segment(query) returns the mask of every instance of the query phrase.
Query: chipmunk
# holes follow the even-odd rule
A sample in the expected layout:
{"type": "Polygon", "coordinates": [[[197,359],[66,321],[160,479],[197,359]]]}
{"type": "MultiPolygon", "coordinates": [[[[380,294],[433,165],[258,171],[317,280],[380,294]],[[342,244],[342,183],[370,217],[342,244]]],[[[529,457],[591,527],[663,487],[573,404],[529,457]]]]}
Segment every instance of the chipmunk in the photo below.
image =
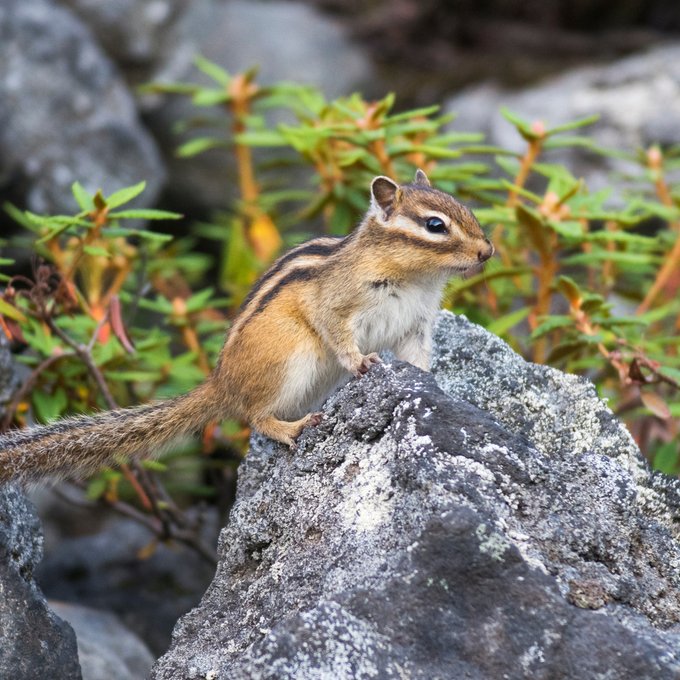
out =
{"type": "Polygon", "coordinates": [[[390,349],[397,357],[428,371],[431,348],[431,334],[446,279],[489,259],[495,251],[471,211],[447,194],[432,187],[425,173],[418,169],[413,183],[401,186],[383,175],[371,181],[371,205],[361,224],[345,238],[321,237],[308,241],[279,258],[251,289],[230,329],[215,368],[205,382],[187,394],[167,401],[62,420],[51,424],[0,435],[0,481],[89,473],[122,457],[141,457],[162,447],[181,435],[198,432],[209,423],[231,417],[242,419],[263,434],[292,448],[304,428],[320,423],[321,414],[314,411],[334,388],[352,375],[360,377],[380,360],[378,352],[390,349]]]}

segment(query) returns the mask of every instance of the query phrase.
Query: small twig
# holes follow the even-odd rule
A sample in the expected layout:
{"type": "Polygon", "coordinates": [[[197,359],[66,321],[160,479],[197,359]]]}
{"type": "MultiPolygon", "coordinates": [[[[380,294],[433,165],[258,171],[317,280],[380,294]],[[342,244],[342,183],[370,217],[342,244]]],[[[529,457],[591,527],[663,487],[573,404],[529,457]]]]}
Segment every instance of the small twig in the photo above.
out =
{"type": "Polygon", "coordinates": [[[91,375],[95,380],[109,409],[116,409],[118,406],[110,391],[101,371],[95,364],[90,350],[88,346],[81,344],[74,340],[57,325],[51,316],[43,309],[42,319],[55,334],[65,343],[71,347],[86,366],[91,375]]]}
{"type": "MultiPolygon", "coordinates": [[[[211,565],[215,565],[217,561],[216,551],[206,544],[191,531],[182,529],[177,530],[170,526],[170,531],[166,533],[161,521],[157,518],[146,515],[124,501],[108,501],[100,500],[96,502],[75,498],[55,487],[54,491],[61,498],[72,505],[86,509],[92,509],[103,503],[119,514],[143,525],[155,536],[161,539],[177,540],[193,549],[211,565]]],[[[74,483],[76,487],[82,490],[82,486],[74,483]]]]}
{"type": "MultiPolygon", "coordinates": [[[[673,222],[670,226],[672,231],[676,233],[676,240],[666,260],[657,275],[651,287],[636,310],[636,314],[643,314],[649,309],[656,298],[680,267],[680,222],[673,222]]],[[[647,153],[647,165],[655,177],[655,187],[658,198],[663,205],[670,208],[674,208],[675,204],[664,175],[662,154],[658,147],[652,147],[647,153]]]]}
{"type": "Polygon", "coordinates": [[[100,332],[101,328],[107,323],[109,315],[108,308],[104,315],[99,321],[93,333],[91,338],[86,347],[87,352],[91,354],[100,332]]]}

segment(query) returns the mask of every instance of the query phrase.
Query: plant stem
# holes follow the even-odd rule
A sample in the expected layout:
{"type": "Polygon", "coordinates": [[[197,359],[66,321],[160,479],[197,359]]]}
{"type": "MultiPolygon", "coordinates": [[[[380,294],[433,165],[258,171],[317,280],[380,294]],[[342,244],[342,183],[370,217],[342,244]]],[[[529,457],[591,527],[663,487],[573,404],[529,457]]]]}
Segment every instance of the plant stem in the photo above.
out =
{"type": "MultiPolygon", "coordinates": [[[[677,273],[680,266],[680,222],[675,222],[670,225],[671,229],[676,235],[676,240],[663,265],[659,271],[651,287],[638,307],[635,313],[640,314],[646,313],[659,294],[669,283],[673,275],[677,273]]],[[[654,147],[647,152],[648,166],[655,176],[655,189],[658,197],[662,204],[671,208],[675,207],[674,202],[663,172],[663,158],[659,149],[654,147]]],[[[679,285],[677,283],[669,293],[669,297],[675,294],[679,285]]]]}

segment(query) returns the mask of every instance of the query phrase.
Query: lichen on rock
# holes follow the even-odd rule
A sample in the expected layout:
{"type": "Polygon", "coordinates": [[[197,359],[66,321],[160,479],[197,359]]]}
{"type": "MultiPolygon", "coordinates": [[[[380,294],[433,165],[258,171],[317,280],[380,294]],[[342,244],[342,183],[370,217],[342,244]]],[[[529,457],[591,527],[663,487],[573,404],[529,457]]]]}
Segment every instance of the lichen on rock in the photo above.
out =
{"type": "Polygon", "coordinates": [[[154,667],[153,678],[428,678],[676,678],[680,676],[680,549],[677,542],[677,484],[649,472],[629,435],[585,380],[525,362],[497,338],[464,319],[444,312],[438,321],[432,375],[400,362],[375,367],[361,380],[352,380],[326,402],[322,425],[303,434],[296,453],[258,436],[241,468],[238,498],[220,541],[220,562],[213,582],[200,605],[177,624],[172,648],[154,667]]]}

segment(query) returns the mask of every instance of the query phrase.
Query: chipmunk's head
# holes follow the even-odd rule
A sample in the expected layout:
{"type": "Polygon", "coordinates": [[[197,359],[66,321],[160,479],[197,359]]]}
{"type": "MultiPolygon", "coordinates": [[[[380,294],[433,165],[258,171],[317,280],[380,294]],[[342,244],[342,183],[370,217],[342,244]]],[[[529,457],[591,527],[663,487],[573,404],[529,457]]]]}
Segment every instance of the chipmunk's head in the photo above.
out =
{"type": "Polygon", "coordinates": [[[418,169],[413,183],[400,186],[390,179],[382,176],[376,177],[371,183],[371,208],[369,215],[374,237],[394,249],[395,255],[403,254],[402,260],[408,256],[414,268],[448,270],[452,273],[466,271],[487,261],[494,254],[494,247],[486,237],[472,212],[448,194],[433,188],[424,172],[418,169]]]}

